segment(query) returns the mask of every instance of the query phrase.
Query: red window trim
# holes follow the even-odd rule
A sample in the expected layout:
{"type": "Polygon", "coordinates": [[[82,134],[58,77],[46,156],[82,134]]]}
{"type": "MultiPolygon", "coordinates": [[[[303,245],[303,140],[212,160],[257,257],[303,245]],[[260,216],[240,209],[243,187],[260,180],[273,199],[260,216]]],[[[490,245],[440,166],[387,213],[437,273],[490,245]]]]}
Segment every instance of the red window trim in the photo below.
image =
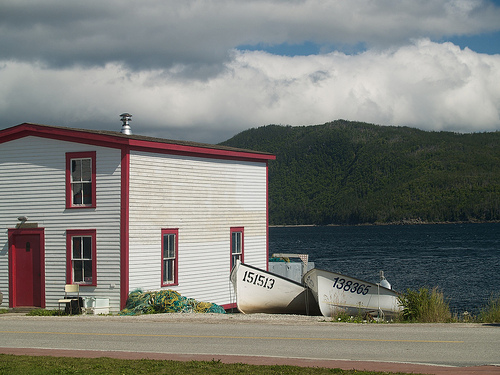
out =
{"type": "Polygon", "coordinates": [[[178,254],[178,239],[179,235],[178,234],[179,230],[177,229],[162,229],[161,232],[161,286],[163,287],[170,286],[174,286],[178,285],[178,267],[179,263],[178,254]],[[167,234],[175,234],[175,249],[174,272],[174,283],[164,283],[164,274],[163,259],[164,237],[167,234]]]}
{"type": "Polygon", "coordinates": [[[96,208],[96,151],[90,151],[88,152],[76,152],[66,153],[66,209],[81,209],[96,208]],[[71,159],[81,159],[83,158],[91,158],[92,162],[92,203],[89,205],[73,205],[72,202],[71,177],[71,159]]]}
{"type": "Polygon", "coordinates": [[[231,271],[233,267],[232,249],[233,247],[233,233],[237,232],[241,232],[241,262],[244,262],[244,227],[231,227],[230,230],[230,267],[231,271]]]}
{"type": "Polygon", "coordinates": [[[96,229],[87,229],[83,230],[67,230],[66,233],[66,284],[73,284],[72,252],[72,237],[79,236],[92,236],[92,282],[90,283],[79,282],[78,284],[81,286],[97,286],[97,269],[96,265],[97,261],[96,252],[96,229]]]}

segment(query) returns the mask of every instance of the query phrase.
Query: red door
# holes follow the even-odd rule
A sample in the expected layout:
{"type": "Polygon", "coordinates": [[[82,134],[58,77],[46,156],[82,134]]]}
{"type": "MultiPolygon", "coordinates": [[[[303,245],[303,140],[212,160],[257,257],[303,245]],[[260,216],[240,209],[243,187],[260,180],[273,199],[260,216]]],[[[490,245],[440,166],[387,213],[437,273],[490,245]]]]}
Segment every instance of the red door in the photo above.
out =
{"type": "Polygon", "coordinates": [[[10,247],[10,303],[11,307],[32,306],[41,307],[45,307],[44,289],[44,270],[43,237],[43,230],[36,229],[26,230],[10,230],[10,247]]]}

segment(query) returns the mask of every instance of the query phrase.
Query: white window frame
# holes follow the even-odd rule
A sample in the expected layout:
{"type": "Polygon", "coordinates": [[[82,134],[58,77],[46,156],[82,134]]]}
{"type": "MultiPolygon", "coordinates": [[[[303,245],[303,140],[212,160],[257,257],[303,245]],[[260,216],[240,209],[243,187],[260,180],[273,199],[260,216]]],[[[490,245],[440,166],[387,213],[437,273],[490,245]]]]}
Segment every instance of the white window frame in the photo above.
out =
{"type": "Polygon", "coordinates": [[[92,151],[90,152],[82,152],[68,153],[66,154],[67,164],[67,177],[66,208],[96,208],[96,152],[92,151]],[[75,176],[75,164],[80,163],[80,176],[75,176]],[[84,164],[91,169],[84,174],[84,164]],[[78,192],[80,192],[79,201],[75,201],[75,198],[78,192]],[[85,201],[86,196],[90,196],[90,201],[85,201]]]}
{"type": "Polygon", "coordinates": [[[67,230],[67,284],[93,285],[97,285],[96,270],[96,230],[92,229],[88,230],[67,230]],[[80,255],[75,258],[75,241],[79,241],[80,251],[80,255]],[[90,247],[90,251],[85,254],[85,245],[90,247]],[[90,264],[90,267],[86,267],[85,263],[90,264]],[[76,278],[77,275],[81,275],[81,277],[76,278]]]}
{"type": "Polygon", "coordinates": [[[167,286],[178,285],[178,229],[162,229],[162,252],[161,256],[162,260],[161,269],[161,286],[167,286]]]}
{"type": "Polygon", "coordinates": [[[244,227],[232,227],[230,231],[231,233],[230,245],[231,249],[230,250],[231,255],[230,266],[232,270],[238,259],[242,263],[244,260],[244,227]]]}

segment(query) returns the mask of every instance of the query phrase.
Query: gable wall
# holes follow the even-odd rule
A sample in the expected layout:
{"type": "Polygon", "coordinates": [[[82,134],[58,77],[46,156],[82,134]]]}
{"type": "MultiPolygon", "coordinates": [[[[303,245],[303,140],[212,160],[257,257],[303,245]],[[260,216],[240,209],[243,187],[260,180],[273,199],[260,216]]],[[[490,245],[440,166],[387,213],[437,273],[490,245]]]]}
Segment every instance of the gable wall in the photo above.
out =
{"type": "Polygon", "coordinates": [[[47,308],[57,307],[57,300],[63,296],[66,279],[66,229],[97,229],[97,287],[81,287],[81,295],[110,298],[115,309],[119,309],[120,273],[119,255],[120,250],[120,150],[40,138],[31,136],[0,144],[0,289],[4,294],[4,302],[1,307],[8,307],[8,244],[7,229],[16,227],[17,217],[24,215],[28,217],[28,223],[38,223],[39,227],[45,228],[45,283],[47,308]],[[97,209],[79,209],[65,210],[65,171],[66,165],[65,152],[97,151],[96,177],[97,185],[97,209]]]}
{"type": "Polygon", "coordinates": [[[169,155],[152,155],[142,152],[132,152],[130,159],[130,214],[129,289],[161,290],[161,229],[179,228],[179,285],[164,289],[174,289],[184,296],[202,301],[223,304],[235,302],[229,277],[230,271],[230,227],[244,227],[244,258],[245,262],[265,269],[267,261],[266,163],[221,160],[169,155]]]}

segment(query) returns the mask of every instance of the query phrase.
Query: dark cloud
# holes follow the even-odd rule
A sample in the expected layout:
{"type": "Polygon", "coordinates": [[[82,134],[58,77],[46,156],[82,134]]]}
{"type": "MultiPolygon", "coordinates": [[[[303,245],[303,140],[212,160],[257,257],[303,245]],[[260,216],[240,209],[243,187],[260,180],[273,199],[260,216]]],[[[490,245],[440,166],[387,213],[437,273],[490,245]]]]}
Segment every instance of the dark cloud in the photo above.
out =
{"type": "Polygon", "coordinates": [[[272,44],[313,42],[328,45],[356,45],[360,43],[382,47],[405,44],[412,38],[477,33],[499,28],[500,10],[489,3],[473,1],[430,1],[399,0],[376,2],[366,0],[345,2],[301,1],[220,1],[168,0],[120,1],[116,0],[75,2],[51,0],[45,1],[11,1],[3,4],[0,14],[0,48],[2,58],[23,61],[47,63],[50,67],[85,66],[104,66],[110,62],[121,63],[136,70],[149,69],[167,69],[177,64],[192,65],[191,70],[198,74],[201,66],[219,64],[228,60],[227,50],[239,45],[261,43],[272,44]]]}

